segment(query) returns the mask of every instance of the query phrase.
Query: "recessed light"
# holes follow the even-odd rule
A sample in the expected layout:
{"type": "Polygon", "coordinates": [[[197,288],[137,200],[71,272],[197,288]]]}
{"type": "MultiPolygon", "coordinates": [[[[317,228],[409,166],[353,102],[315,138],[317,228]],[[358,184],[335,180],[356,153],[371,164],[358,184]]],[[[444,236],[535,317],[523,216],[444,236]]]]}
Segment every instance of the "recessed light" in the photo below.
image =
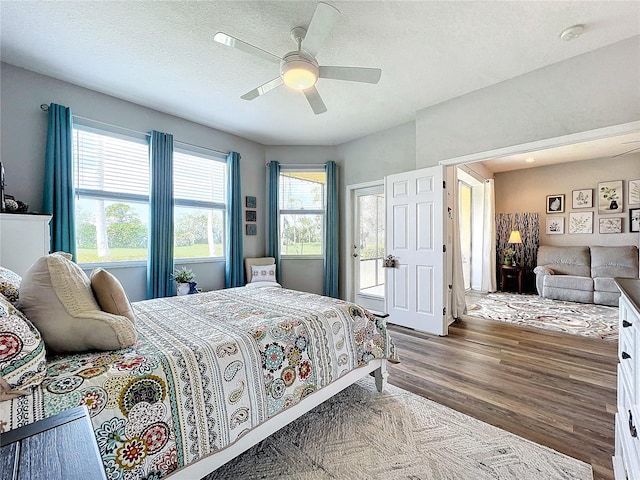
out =
{"type": "Polygon", "coordinates": [[[535,161],[536,160],[532,157],[529,157],[525,159],[525,162],[528,163],[534,163],[535,161]]]}
{"type": "Polygon", "coordinates": [[[579,37],[583,33],[584,29],[584,25],[575,25],[565,29],[561,32],[560,37],[563,41],[570,41],[575,39],[579,37]]]}

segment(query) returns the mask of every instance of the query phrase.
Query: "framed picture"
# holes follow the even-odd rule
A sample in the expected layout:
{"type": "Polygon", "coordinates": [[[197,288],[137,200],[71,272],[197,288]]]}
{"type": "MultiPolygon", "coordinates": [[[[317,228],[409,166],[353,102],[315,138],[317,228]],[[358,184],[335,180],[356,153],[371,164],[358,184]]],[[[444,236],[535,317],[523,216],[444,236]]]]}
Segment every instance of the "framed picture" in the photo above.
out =
{"type": "Polygon", "coordinates": [[[559,234],[564,234],[564,217],[547,217],[546,220],[546,232],[548,235],[559,234]]]}
{"type": "Polygon", "coordinates": [[[599,213],[609,214],[610,213],[621,213],[623,209],[622,186],[623,182],[621,181],[611,181],[598,183],[598,209],[599,213]]]}
{"type": "Polygon", "coordinates": [[[575,209],[585,208],[589,208],[593,207],[593,189],[585,189],[581,190],[572,190],[572,208],[575,209]]]}
{"type": "Polygon", "coordinates": [[[640,232],[640,208],[636,208],[632,209],[629,209],[629,224],[630,232],[640,232]]]}
{"type": "Polygon", "coordinates": [[[628,180],[628,205],[640,205],[640,180],[628,180]]]}
{"type": "Polygon", "coordinates": [[[247,222],[255,222],[257,221],[256,210],[246,210],[245,214],[245,218],[247,222]]]}
{"type": "Polygon", "coordinates": [[[246,235],[257,235],[257,225],[255,224],[246,224],[246,235]]]}
{"type": "Polygon", "coordinates": [[[565,194],[558,194],[556,195],[550,195],[546,197],[546,213],[564,213],[565,194]]]}
{"type": "Polygon", "coordinates": [[[622,218],[616,217],[618,218],[599,218],[599,234],[613,234],[622,232],[622,218]]]}
{"type": "Polygon", "coordinates": [[[593,212],[569,212],[569,219],[568,234],[593,234],[593,212]]]}
{"type": "Polygon", "coordinates": [[[246,208],[257,208],[256,196],[246,196],[246,205],[245,203],[246,208]]]}

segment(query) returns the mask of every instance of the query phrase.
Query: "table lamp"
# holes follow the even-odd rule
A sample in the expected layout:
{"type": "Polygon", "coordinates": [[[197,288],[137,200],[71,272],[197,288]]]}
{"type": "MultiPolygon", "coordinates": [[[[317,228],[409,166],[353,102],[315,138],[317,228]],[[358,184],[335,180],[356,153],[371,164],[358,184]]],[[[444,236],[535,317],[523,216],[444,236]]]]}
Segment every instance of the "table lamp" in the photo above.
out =
{"type": "MultiPolygon", "coordinates": [[[[509,237],[508,242],[510,244],[522,244],[521,234],[520,234],[519,230],[512,230],[509,237]]],[[[515,253],[512,259],[512,261],[513,266],[517,265],[515,257],[515,253]]]]}

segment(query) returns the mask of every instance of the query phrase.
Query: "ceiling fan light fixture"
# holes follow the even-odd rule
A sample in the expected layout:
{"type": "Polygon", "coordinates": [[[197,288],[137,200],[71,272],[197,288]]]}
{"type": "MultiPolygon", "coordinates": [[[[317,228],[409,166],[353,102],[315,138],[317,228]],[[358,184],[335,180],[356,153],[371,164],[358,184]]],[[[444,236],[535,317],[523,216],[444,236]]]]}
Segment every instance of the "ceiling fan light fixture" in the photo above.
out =
{"type": "Polygon", "coordinates": [[[319,76],[319,71],[318,67],[298,53],[286,55],[281,64],[281,75],[285,85],[295,90],[301,91],[309,89],[315,85],[319,76]]]}

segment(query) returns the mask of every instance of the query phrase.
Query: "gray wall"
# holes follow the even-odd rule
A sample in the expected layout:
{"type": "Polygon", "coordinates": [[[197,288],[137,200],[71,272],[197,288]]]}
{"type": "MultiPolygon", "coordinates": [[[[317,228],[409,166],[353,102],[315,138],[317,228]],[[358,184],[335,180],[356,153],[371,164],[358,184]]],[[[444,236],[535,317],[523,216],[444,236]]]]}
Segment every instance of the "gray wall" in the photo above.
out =
{"type": "MultiPolygon", "coordinates": [[[[30,204],[32,211],[39,211],[42,207],[42,199],[47,116],[38,106],[43,103],[48,104],[52,102],[70,107],[74,115],[146,133],[153,129],[174,134],[174,140],[222,151],[238,151],[241,155],[242,195],[253,195],[264,199],[265,191],[264,147],[257,143],[176,117],[158,112],[138,105],[2,63],[0,74],[0,102],[2,106],[0,125],[1,144],[0,157],[5,168],[8,193],[30,204]]],[[[112,272],[123,284],[132,301],[146,298],[145,266],[111,268],[112,272]]],[[[206,290],[220,288],[224,285],[224,262],[214,261],[187,265],[196,272],[198,285],[206,290]]],[[[244,237],[244,256],[264,256],[265,230],[263,206],[258,205],[258,236],[244,237]]]]}
{"type": "Polygon", "coordinates": [[[515,145],[636,121],[640,119],[640,37],[636,36],[601,49],[529,73],[419,111],[416,116],[417,168],[437,165],[439,161],[515,145]]]}
{"type": "MultiPolygon", "coordinates": [[[[495,174],[496,213],[536,212],[540,213],[540,244],[545,245],[638,245],[639,233],[630,233],[627,199],[628,180],[640,179],[640,152],[616,158],[607,158],[545,166],[495,174]],[[599,214],[597,206],[597,182],[623,179],[623,211],[615,214],[599,214]],[[569,234],[569,212],[594,212],[593,234],[569,234]],[[593,189],[594,208],[572,209],[572,190],[593,189]],[[623,234],[599,234],[599,218],[622,218],[623,234]],[[546,195],[565,194],[565,213],[546,215],[546,195]],[[564,217],[565,233],[561,235],[546,235],[545,230],[547,216],[555,218],[564,217]]],[[[632,205],[631,208],[639,208],[640,205],[632,205]]]]}

